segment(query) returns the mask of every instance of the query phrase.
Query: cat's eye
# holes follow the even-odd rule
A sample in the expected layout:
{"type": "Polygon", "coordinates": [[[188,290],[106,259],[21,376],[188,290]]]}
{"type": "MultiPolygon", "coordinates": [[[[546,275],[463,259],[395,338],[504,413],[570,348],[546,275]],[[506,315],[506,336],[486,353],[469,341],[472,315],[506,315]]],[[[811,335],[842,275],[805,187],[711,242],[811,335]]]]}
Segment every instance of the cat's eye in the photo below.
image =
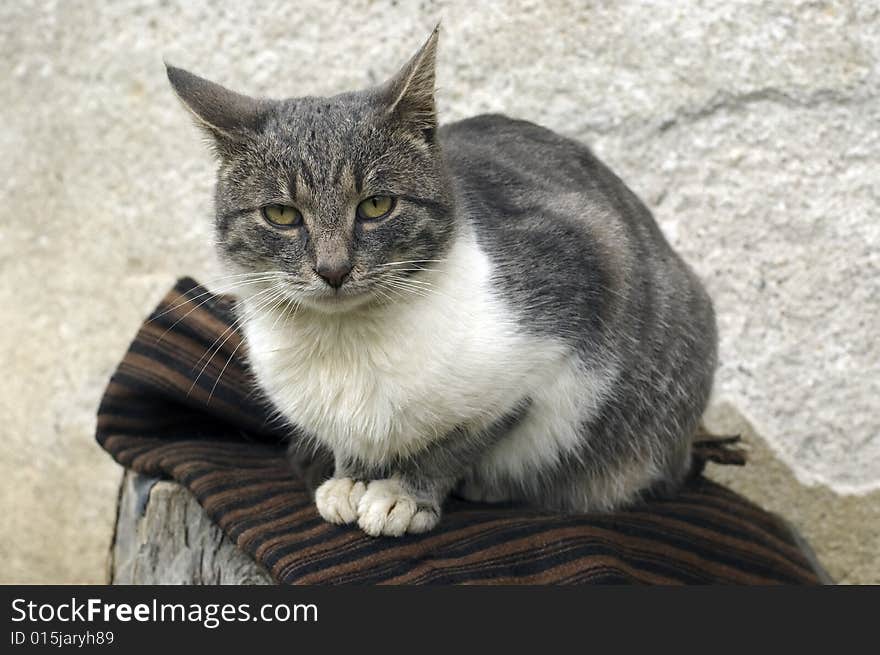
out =
{"type": "Polygon", "coordinates": [[[274,226],[284,228],[291,228],[299,226],[302,222],[302,215],[296,207],[278,204],[270,204],[261,208],[261,214],[266,221],[274,226]]]}
{"type": "Polygon", "coordinates": [[[357,215],[358,219],[366,221],[381,219],[390,214],[396,204],[395,198],[388,196],[373,196],[361,202],[357,208],[357,215]]]}

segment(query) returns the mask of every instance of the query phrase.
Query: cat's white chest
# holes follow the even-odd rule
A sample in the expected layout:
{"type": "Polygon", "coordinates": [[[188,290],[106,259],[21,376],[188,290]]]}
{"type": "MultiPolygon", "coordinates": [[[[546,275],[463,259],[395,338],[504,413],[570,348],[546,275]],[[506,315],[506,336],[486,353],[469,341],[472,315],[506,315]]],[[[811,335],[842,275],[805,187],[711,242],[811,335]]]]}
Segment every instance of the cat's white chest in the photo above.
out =
{"type": "Polygon", "coordinates": [[[258,317],[245,324],[251,362],[259,381],[281,412],[293,423],[305,429],[334,452],[379,465],[391,456],[411,454],[457,427],[483,428],[512,410],[547,371],[557,368],[565,359],[567,350],[555,342],[540,339],[521,331],[504,303],[492,293],[488,264],[475,245],[451,255],[448,275],[438,282],[434,292],[411,302],[356,316],[307,314],[279,326],[273,314],[258,317]]]}

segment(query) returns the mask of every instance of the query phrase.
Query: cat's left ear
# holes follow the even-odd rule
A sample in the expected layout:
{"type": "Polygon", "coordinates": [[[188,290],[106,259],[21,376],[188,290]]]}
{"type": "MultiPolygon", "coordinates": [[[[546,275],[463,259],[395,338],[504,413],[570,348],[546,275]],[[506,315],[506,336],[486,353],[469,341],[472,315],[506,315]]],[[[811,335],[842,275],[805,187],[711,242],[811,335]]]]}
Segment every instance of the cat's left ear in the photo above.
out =
{"type": "Polygon", "coordinates": [[[434,95],[436,50],[440,26],[439,23],[421,48],[397,74],[382,87],[382,94],[387,114],[423,135],[428,142],[433,142],[437,121],[434,95]]]}

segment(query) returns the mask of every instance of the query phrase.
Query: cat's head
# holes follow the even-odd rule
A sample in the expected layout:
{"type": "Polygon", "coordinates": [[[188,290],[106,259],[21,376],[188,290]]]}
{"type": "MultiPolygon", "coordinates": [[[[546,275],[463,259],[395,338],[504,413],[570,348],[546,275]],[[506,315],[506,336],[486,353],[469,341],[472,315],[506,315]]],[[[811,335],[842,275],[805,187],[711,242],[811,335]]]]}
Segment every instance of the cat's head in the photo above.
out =
{"type": "Polygon", "coordinates": [[[454,238],[456,226],[449,185],[436,137],[437,126],[434,98],[434,71],[437,30],[403,68],[383,86],[328,97],[306,97],[277,100],[244,96],[178,68],[168,67],[168,78],[179,97],[209,136],[219,161],[215,199],[217,244],[222,258],[244,279],[263,287],[269,280],[291,300],[320,311],[335,312],[406,295],[400,292],[418,283],[407,278],[443,259],[454,238]]]}

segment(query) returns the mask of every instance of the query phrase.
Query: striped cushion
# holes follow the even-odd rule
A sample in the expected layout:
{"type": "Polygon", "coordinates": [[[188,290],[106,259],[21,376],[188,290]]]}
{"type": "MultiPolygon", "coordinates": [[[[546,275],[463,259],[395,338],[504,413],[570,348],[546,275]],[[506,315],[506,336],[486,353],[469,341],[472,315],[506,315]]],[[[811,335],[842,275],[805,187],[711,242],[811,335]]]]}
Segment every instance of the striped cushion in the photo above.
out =
{"type": "Polygon", "coordinates": [[[428,535],[371,539],[356,528],[332,526],[319,518],[304,482],[294,474],[285,456],[285,431],[257,390],[245,361],[243,340],[233,323],[231,299],[213,295],[190,279],[181,279],[144,324],[109,383],[99,410],[97,440],[121,465],[146,474],[173,478],[190,490],[223,532],[282,583],[473,583],[642,583],[646,584],[725,583],[743,584],[818,583],[817,573],[784,522],[731,491],[700,476],[705,460],[741,464],[741,456],[723,440],[702,442],[696,449],[696,469],[686,488],[675,499],[653,500],[630,510],[608,514],[560,515],[520,507],[479,504],[451,499],[439,527],[428,535]]]}

